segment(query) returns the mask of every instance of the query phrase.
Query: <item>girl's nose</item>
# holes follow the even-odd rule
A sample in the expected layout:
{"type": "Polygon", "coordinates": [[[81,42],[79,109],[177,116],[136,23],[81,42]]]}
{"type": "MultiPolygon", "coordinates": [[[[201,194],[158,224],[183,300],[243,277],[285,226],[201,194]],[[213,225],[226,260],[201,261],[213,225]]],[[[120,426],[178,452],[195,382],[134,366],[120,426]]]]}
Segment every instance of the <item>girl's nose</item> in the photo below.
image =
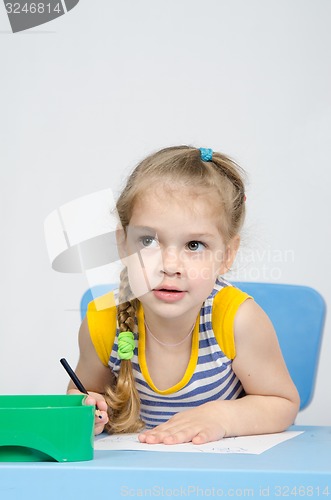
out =
{"type": "Polygon", "coordinates": [[[179,251],[175,247],[171,246],[164,249],[162,253],[162,272],[170,276],[177,275],[181,275],[183,271],[182,263],[179,251]]]}

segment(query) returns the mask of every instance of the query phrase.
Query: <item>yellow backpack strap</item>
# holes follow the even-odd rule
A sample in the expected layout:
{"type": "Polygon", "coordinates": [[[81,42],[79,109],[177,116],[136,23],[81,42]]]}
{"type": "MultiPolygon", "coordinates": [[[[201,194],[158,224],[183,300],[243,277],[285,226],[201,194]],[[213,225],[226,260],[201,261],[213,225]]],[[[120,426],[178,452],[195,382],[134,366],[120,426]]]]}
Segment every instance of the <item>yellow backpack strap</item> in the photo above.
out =
{"type": "Polygon", "coordinates": [[[113,292],[110,292],[96,299],[88,304],[86,316],[91,339],[97,353],[102,363],[107,367],[116,333],[117,317],[117,311],[113,292]]]}
{"type": "Polygon", "coordinates": [[[212,327],[217,341],[224,354],[230,359],[234,359],[236,354],[234,335],[234,322],[235,316],[240,305],[246,300],[252,297],[233,286],[226,286],[219,291],[214,298],[212,308],[212,327]]]}

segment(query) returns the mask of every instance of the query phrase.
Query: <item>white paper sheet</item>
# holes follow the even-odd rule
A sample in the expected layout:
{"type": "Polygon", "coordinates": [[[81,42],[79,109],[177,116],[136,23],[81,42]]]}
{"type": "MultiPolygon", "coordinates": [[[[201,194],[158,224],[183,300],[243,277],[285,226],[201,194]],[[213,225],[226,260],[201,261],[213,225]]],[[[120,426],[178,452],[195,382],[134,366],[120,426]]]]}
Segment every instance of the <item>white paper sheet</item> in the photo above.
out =
{"type": "Polygon", "coordinates": [[[96,437],[94,446],[95,450],[132,450],[147,451],[166,452],[215,453],[231,453],[254,454],[260,454],[269,449],[285,441],[293,438],[303,433],[300,431],[286,431],[281,433],[249,436],[244,436],[233,438],[225,438],[221,440],[200,445],[196,445],[189,443],[175,445],[153,444],[148,444],[140,443],[138,439],[138,434],[128,434],[102,435],[96,437]]]}

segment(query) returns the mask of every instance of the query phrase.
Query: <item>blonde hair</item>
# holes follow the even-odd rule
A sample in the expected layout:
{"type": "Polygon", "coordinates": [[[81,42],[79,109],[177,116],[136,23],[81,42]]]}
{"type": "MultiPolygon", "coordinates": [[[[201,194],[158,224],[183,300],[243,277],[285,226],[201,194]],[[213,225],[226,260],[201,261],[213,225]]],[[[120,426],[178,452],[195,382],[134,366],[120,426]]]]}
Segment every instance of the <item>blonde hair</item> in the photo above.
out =
{"type": "MultiPolygon", "coordinates": [[[[118,377],[115,387],[107,386],[105,392],[105,397],[108,407],[109,420],[105,427],[107,433],[136,432],[143,428],[144,424],[139,418],[140,408],[140,401],[134,380],[131,361],[122,359],[118,377]]],[[[121,271],[117,313],[118,323],[120,332],[127,331],[137,333],[135,318],[138,303],[137,299],[130,298],[131,292],[126,267],[121,271]]]]}
{"type": "MultiPolygon", "coordinates": [[[[226,243],[239,233],[245,218],[245,202],[244,172],[233,160],[223,154],[214,152],[211,161],[206,162],[201,160],[200,149],[186,146],[177,146],[163,149],[147,157],[136,167],[128,179],[126,185],[119,198],[116,207],[122,227],[125,233],[130,222],[136,200],[142,195],[147,188],[162,183],[162,187],[171,191],[174,186],[191,188],[194,192],[202,188],[212,190],[218,194],[219,204],[219,228],[226,243]]],[[[106,428],[107,432],[135,432],[141,429],[144,424],[139,418],[140,408],[140,402],[133,375],[132,364],[130,360],[121,360],[121,366],[115,387],[107,387],[105,395],[109,410],[109,421],[106,428]]],[[[118,323],[120,331],[130,331],[137,333],[136,313],[139,301],[132,296],[126,267],[121,274],[119,292],[119,304],[117,308],[118,323]]]]}

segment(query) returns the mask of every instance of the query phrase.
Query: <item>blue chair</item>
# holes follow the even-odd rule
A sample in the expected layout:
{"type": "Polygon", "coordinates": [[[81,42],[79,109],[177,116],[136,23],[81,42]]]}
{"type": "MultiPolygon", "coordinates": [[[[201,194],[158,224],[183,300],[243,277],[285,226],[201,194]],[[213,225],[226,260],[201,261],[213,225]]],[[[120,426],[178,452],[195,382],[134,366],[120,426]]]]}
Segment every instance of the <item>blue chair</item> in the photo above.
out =
{"type": "Polygon", "coordinates": [[[287,367],[300,395],[300,410],[306,408],[312,400],[315,384],[326,313],[326,307],[323,297],[315,290],[306,286],[269,283],[245,282],[235,282],[234,285],[252,296],[268,315],[274,325],[287,367]]]}
{"type": "MultiPolygon", "coordinates": [[[[313,397],[326,312],[326,305],[321,295],[315,289],[305,286],[268,283],[246,282],[234,282],[233,284],[253,297],[269,316],[275,328],[283,355],[290,374],[299,392],[301,401],[300,410],[306,408],[313,397]]],[[[81,300],[80,309],[82,320],[86,314],[87,304],[96,297],[115,289],[118,285],[98,285],[86,291],[81,300]]]]}

